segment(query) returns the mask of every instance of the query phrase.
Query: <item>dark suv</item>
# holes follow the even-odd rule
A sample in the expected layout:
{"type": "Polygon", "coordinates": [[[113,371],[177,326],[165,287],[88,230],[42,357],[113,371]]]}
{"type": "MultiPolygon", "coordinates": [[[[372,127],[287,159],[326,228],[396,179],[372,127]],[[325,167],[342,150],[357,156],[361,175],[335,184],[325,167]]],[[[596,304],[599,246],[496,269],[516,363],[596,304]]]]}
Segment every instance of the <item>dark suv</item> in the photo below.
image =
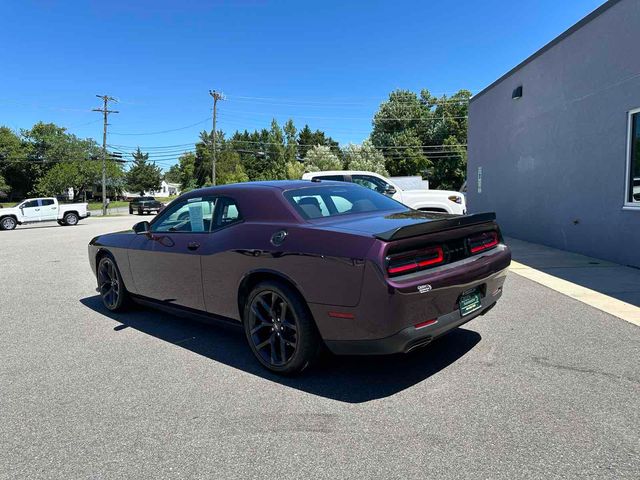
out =
{"type": "Polygon", "coordinates": [[[148,196],[141,196],[129,202],[129,213],[133,214],[135,210],[139,215],[155,212],[159,213],[164,206],[161,202],[157,201],[154,197],[148,196]]]}

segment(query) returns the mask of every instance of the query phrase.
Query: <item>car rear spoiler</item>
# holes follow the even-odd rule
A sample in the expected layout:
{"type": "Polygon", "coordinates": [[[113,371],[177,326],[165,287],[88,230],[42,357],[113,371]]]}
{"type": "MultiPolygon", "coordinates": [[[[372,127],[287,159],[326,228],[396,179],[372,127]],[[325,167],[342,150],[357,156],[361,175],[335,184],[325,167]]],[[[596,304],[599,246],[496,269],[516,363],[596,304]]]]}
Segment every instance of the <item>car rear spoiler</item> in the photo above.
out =
{"type": "Polygon", "coordinates": [[[458,216],[451,218],[446,218],[439,220],[432,220],[421,223],[408,225],[403,227],[399,227],[382,233],[375,234],[374,237],[384,241],[393,241],[456,228],[495,221],[496,217],[495,212],[487,212],[477,214],[458,216]]]}

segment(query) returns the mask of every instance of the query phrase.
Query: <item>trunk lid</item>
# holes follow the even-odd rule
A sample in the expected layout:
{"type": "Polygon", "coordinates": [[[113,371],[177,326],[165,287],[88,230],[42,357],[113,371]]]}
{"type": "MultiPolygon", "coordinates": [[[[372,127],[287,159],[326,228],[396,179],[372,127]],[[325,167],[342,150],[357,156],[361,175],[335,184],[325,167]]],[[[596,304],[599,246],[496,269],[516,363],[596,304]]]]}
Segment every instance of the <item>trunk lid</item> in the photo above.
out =
{"type": "Polygon", "coordinates": [[[312,222],[320,228],[370,235],[385,242],[390,242],[473,225],[493,222],[495,218],[495,213],[484,213],[469,215],[453,215],[440,213],[411,210],[412,211],[394,212],[384,216],[378,215],[357,215],[342,217],[334,217],[312,222]]]}

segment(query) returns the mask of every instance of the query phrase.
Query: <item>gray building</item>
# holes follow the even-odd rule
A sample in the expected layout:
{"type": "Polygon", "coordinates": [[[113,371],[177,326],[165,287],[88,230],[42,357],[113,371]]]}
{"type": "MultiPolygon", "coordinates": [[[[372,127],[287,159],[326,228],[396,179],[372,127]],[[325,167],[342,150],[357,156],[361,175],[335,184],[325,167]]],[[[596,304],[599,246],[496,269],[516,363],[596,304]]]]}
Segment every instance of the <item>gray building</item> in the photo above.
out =
{"type": "Polygon", "coordinates": [[[468,203],[471,212],[495,211],[504,232],[514,237],[629,265],[640,267],[640,53],[640,0],[611,0],[473,97],[470,103],[468,145],[468,203]]]}

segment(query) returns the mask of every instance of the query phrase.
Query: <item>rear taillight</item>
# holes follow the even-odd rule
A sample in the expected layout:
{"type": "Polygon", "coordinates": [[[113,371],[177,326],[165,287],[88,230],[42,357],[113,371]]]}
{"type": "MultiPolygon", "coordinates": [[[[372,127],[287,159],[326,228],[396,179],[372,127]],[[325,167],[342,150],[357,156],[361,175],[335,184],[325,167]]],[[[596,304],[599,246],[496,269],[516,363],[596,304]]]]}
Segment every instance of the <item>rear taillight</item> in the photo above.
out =
{"type": "Polygon", "coordinates": [[[444,253],[442,247],[438,246],[411,252],[387,256],[388,264],[387,271],[391,276],[409,273],[434,266],[444,261],[444,253]]]}
{"type": "Polygon", "coordinates": [[[471,254],[475,254],[492,248],[499,244],[498,233],[494,231],[490,231],[469,237],[468,241],[469,243],[469,250],[471,254]]]}

